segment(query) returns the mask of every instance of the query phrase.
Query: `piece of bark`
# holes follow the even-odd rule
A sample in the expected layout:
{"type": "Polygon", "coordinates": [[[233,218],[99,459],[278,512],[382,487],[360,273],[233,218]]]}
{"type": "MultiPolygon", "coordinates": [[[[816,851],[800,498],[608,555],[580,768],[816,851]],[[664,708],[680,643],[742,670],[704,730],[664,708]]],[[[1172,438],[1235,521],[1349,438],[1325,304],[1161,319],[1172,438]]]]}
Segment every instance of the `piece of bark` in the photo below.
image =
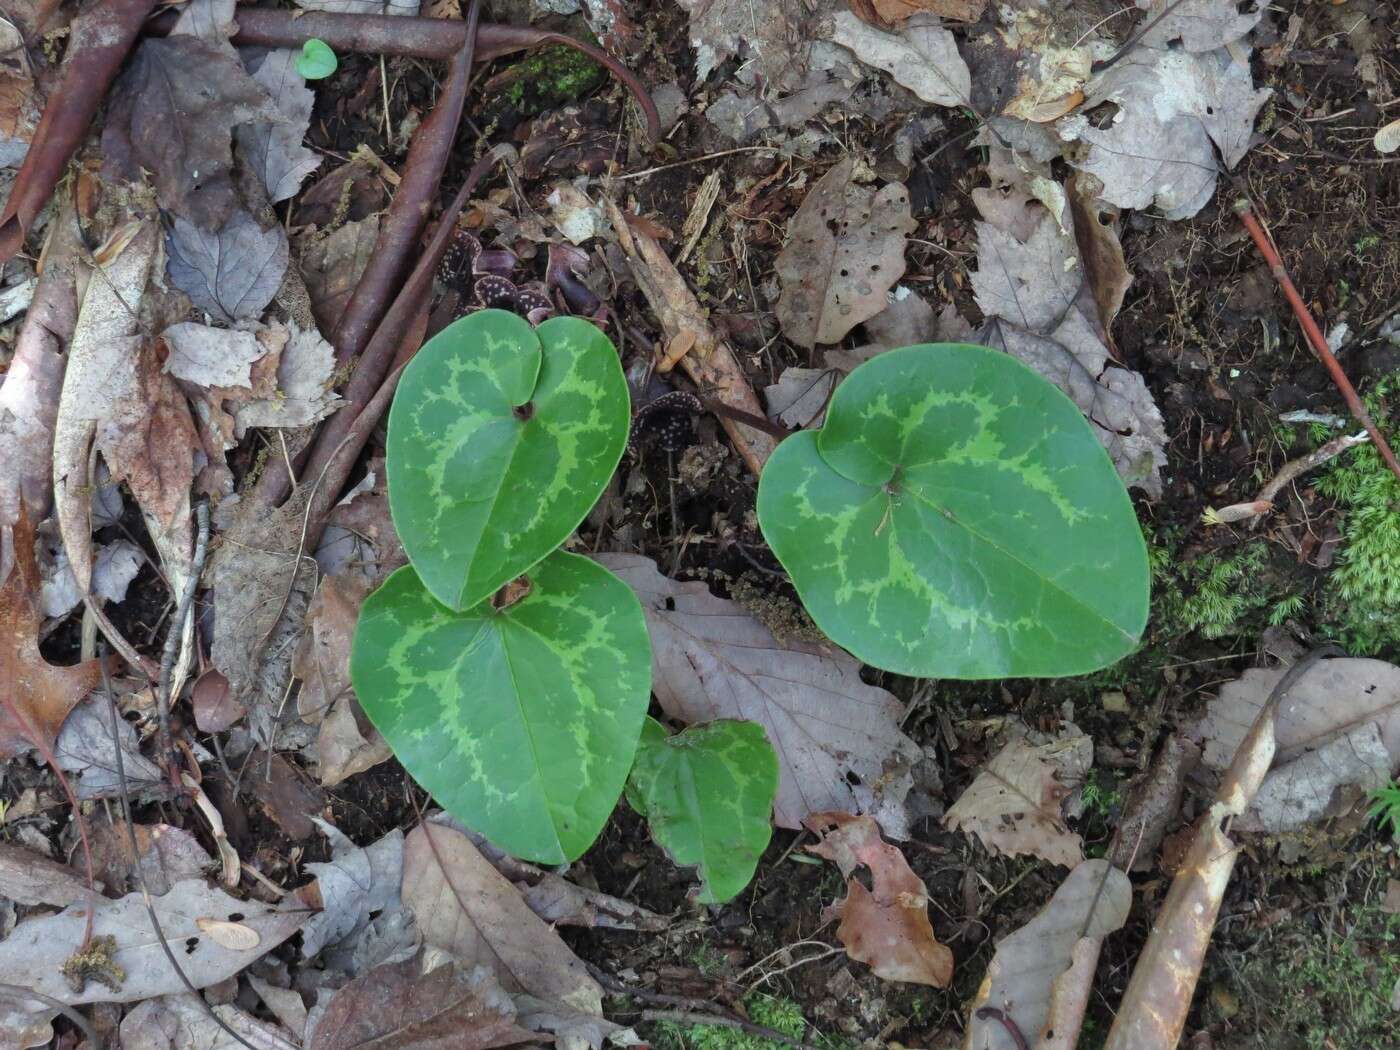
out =
{"type": "Polygon", "coordinates": [[[1154,866],[1156,853],[1171,823],[1179,813],[1185,780],[1199,762],[1201,749],[1179,735],[1173,734],[1164,744],[1150,773],[1130,790],[1110,858],[1115,865],[1124,871],[1147,871],[1154,866]]]}
{"type": "MultiPolygon", "coordinates": [[[[605,203],[616,235],[638,285],[661,323],[666,343],[683,332],[695,334],[695,346],[680,360],[680,366],[702,391],[722,404],[762,419],[764,412],[733,350],[713,329],[699,303],[657,241],[648,234],[632,227],[615,203],[609,199],[605,203]]],[[[776,437],[727,417],[720,417],[720,422],[748,468],[756,477],[776,447],[776,437]]]]}
{"type": "Polygon", "coordinates": [[[28,231],[54,190],[72,155],[91,130],[93,118],[156,0],[108,0],[90,7],[88,12],[73,22],[58,85],[51,93],[0,218],[0,263],[10,260],[21,249],[28,231]]]}

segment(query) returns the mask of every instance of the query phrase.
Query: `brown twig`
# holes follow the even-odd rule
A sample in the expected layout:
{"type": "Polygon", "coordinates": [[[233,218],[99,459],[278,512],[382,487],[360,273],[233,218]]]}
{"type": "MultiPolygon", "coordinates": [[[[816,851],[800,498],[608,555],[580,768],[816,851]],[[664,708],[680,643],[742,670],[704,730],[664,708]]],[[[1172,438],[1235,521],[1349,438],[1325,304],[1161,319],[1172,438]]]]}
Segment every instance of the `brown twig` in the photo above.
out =
{"type": "Polygon", "coordinates": [[[158,747],[162,762],[166,762],[173,788],[179,789],[180,783],[170,729],[171,689],[171,675],[185,629],[186,622],[192,613],[193,602],[206,560],[210,530],[209,507],[202,501],[195,506],[197,528],[196,543],[188,579],[182,594],[178,596],[175,612],[170,621],[162,653],[157,689],[158,729],[158,747]]]}
{"type": "Polygon", "coordinates": [[[71,25],[69,50],[65,56],[58,85],[51,94],[0,217],[0,263],[17,255],[33,222],[51,196],[72,155],[91,130],[94,117],[109,86],[139,34],[142,23],[157,0],[108,0],[94,5],[71,25]]]}
{"type": "Polygon", "coordinates": [[[980,1019],[993,1019],[999,1022],[1012,1040],[1018,1050],[1030,1050],[1026,1038],[1013,1018],[1003,1010],[993,1007],[982,1007],[976,1011],[976,1017],[980,1019]]]}
{"type": "Polygon", "coordinates": [[[1377,427],[1353,386],[1327,344],[1325,337],[1293,283],[1272,241],[1253,212],[1251,203],[1245,198],[1236,202],[1234,208],[1282,290],[1313,349],[1326,368],[1343,397],[1353,417],[1365,427],[1381,457],[1393,474],[1400,480],[1400,463],[1383,435],[1377,427]]]}
{"type": "MultiPolygon", "coordinates": [[[[1254,498],[1257,503],[1272,503],[1283,489],[1295,479],[1338,456],[1348,449],[1371,439],[1369,433],[1361,432],[1353,435],[1341,435],[1332,439],[1309,454],[1291,460],[1284,464],[1273,478],[1262,487],[1254,498]]],[[[1255,527],[1264,519],[1261,515],[1251,521],[1251,527],[1255,527]]]]}

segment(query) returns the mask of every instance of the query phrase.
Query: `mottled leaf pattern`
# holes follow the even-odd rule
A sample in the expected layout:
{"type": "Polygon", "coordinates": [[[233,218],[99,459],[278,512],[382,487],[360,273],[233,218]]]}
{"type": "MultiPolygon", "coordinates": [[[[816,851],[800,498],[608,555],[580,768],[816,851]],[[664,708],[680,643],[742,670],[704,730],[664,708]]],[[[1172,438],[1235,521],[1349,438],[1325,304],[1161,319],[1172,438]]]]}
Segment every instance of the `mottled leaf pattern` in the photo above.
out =
{"type": "Polygon", "coordinates": [[[626,443],[630,412],[626,384],[616,352],[606,335],[587,321],[570,317],[553,318],[533,329],[519,316],[500,310],[480,310],[454,323],[425,345],[405,371],[390,413],[387,464],[393,521],[424,586],[441,602],[455,609],[470,609],[560,546],[591,508],[618,464],[626,443]]]}
{"type": "Polygon", "coordinates": [[[647,718],[627,788],[628,802],[647,818],[653,836],[678,865],[697,867],[702,883],[697,899],[702,903],[722,903],[733,898],[748,884],[771,837],[771,814],[778,781],[778,759],[760,724],[751,721],[721,720],[693,726],[671,737],[658,721],[647,718]]]}
{"type": "Polygon", "coordinates": [[[601,830],[620,795],[632,760],[650,694],[650,652],[643,613],[631,590],[600,565],[578,556],[558,551],[534,567],[527,596],[501,612],[488,603],[457,613],[434,601],[411,567],[398,570],[364,602],[350,659],[352,683],[366,713],[383,734],[404,766],[447,810],[511,855],[553,865],[581,856],[601,830]]]}
{"type": "Polygon", "coordinates": [[[763,532],[819,627],[864,662],[899,673],[933,677],[984,678],[1080,674],[1111,664],[1135,648],[1147,618],[1148,576],[1145,546],[1130,501],[1108,458],[1076,407],[1053,386],[1008,356],[970,345],[934,344],[887,352],[860,366],[835,392],[823,430],[799,433],[781,443],[762,474],[757,508],[763,532]]]}

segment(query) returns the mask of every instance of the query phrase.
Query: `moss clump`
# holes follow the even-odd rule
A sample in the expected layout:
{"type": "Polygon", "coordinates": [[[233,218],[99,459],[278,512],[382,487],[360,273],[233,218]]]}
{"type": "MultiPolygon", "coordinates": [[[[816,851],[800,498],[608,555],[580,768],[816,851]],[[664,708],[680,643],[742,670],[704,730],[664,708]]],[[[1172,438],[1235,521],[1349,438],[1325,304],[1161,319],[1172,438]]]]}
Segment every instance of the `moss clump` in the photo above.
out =
{"type": "MultiPolygon", "coordinates": [[[[658,1023],[655,1045],[663,1050],[785,1050],[786,1044],[734,1028],[711,1025],[684,1025],[664,1020],[658,1023]]],[[[756,994],[743,1001],[749,1020],[795,1039],[812,1041],[800,1006],[791,1000],[756,994]]],[[[820,1038],[817,1045],[839,1045],[820,1038]]]]}
{"type": "Polygon", "coordinates": [[[498,120],[507,126],[583,97],[598,88],[606,79],[606,71],[588,57],[569,47],[559,45],[545,48],[517,62],[489,82],[479,113],[481,118],[498,120]]]}
{"type": "Polygon", "coordinates": [[[1300,596],[1279,592],[1278,586],[1268,573],[1269,553],[1265,542],[1256,539],[1232,552],[1210,551],[1181,563],[1174,543],[1169,542],[1151,545],[1149,553],[1155,591],[1153,620],[1155,633],[1171,639],[1194,633],[1211,640],[1243,634],[1258,626],[1251,619],[1279,620],[1297,611],[1302,605],[1300,596]]]}
{"type": "MultiPolygon", "coordinates": [[[[1343,544],[1329,578],[1326,607],[1334,634],[1355,654],[1393,654],[1400,646],[1400,481],[1389,471],[1372,445],[1367,444],[1352,449],[1318,480],[1318,491],[1336,500],[1344,515],[1341,527],[1343,544]]],[[[1364,400],[1382,432],[1392,433],[1396,419],[1390,403],[1400,391],[1400,372],[1395,372],[1378,382],[1364,400]]]]}

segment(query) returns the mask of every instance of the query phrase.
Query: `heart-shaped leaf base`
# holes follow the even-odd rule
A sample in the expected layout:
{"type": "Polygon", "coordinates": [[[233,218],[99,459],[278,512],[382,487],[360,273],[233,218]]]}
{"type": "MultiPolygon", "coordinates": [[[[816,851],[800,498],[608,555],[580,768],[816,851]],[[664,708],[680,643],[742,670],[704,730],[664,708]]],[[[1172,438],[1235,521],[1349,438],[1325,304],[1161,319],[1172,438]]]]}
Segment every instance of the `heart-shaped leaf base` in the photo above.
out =
{"type": "Polygon", "coordinates": [[[351,676],[360,703],[409,773],[449,812],[514,856],[550,865],[580,857],[604,826],[623,789],[649,702],[651,655],[642,609],[632,590],[596,562],[558,551],[533,568],[525,596],[498,612],[489,600],[466,612],[454,612],[432,598],[410,566],[397,571],[364,602],[352,647],[351,676]]]}
{"type": "Polygon", "coordinates": [[[647,818],[653,837],[679,866],[697,866],[702,882],[697,899],[703,903],[722,903],[733,898],[747,886],[772,835],[771,815],[779,776],[777,757],[759,723],[725,719],[693,726],[671,737],[657,720],[647,718],[627,788],[628,802],[647,818]]]}
{"type": "Polygon", "coordinates": [[[886,352],[858,367],[836,391],[821,430],[802,432],[784,441],[765,465],[759,489],[758,514],[762,531],[819,628],[860,659],[879,668],[909,675],[968,679],[1079,674],[1107,666],[1135,649],[1147,619],[1149,580],[1145,545],[1130,500],[1106,453],[1074,403],[1038,375],[1006,354],[967,344],[935,344],[886,352]]]}
{"type": "Polygon", "coordinates": [[[389,415],[387,456],[390,502],[395,526],[424,586],[441,602],[455,609],[470,609],[561,545],[596,502],[624,452],[630,416],[629,394],[615,347],[597,327],[577,317],[555,317],[534,328],[516,314],[484,309],[454,322],[427,343],[404,371],[389,415]]]}

